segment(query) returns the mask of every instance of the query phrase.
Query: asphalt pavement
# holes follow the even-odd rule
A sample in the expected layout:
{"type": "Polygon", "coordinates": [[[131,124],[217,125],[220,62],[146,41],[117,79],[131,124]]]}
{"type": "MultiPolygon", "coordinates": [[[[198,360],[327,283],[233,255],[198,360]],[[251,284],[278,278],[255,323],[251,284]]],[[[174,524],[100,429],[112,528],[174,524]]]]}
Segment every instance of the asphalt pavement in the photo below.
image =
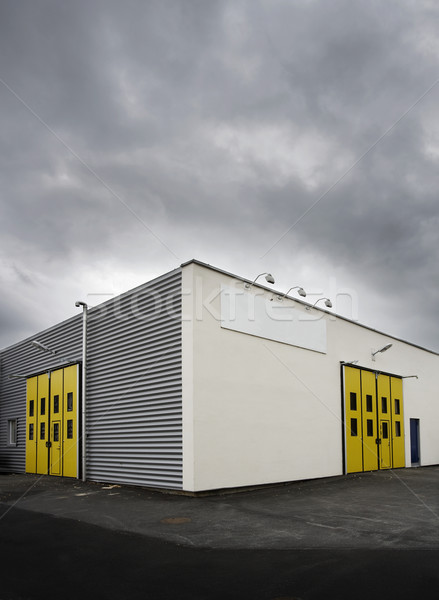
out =
{"type": "Polygon", "coordinates": [[[0,600],[30,600],[42,598],[114,598],[166,600],[236,599],[275,600],[345,598],[439,598],[439,467],[378,472],[302,482],[238,493],[191,497],[157,492],[146,489],[31,475],[0,475],[0,547],[1,555],[0,600]]]}

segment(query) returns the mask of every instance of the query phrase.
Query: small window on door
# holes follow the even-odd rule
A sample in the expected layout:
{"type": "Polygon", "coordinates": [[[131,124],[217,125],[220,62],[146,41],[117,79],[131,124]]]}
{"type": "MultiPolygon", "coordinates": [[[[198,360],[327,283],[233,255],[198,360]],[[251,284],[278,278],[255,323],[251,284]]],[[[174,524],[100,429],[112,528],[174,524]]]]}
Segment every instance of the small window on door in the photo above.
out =
{"type": "Polygon", "coordinates": [[[29,417],[33,417],[34,415],[34,400],[30,400],[29,403],[29,417]]]}
{"type": "Polygon", "coordinates": [[[54,423],[53,428],[53,441],[55,442],[59,442],[59,423],[54,423]]]}
{"type": "Polygon", "coordinates": [[[17,419],[11,419],[9,420],[8,421],[8,434],[7,441],[8,445],[12,446],[16,446],[17,444],[17,419]]]}
{"type": "Polygon", "coordinates": [[[369,412],[373,412],[373,404],[372,395],[366,395],[366,411],[369,412]]]}
{"type": "Polygon", "coordinates": [[[40,423],[40,440],[44,440],[45,438],[45,423],[43,422],[44,423],[40,423]]]}
{"type": "Polygon", "coordinates": [[[45,415],[45,404],[46,400],[44,397],[40,399],[40,413],[41,415],[45,415]]]}
{"type": "Polygon", "coordinates": [[[67,423],[67,439],[73,439],[73,420],[68,420],[67,423]]]}
{"type": "Polygon", "coordinates": [[[387,413],[387,397],[382,397],[381,399],[381,403],[382,413],[387,413]]]}
{"type": "Polygon", "coordinates": [[[395,421],[395,437],[401,437],[401,425],[400,421],[395,421]]]}
{"type": "Polygon", "coordinates": [[[73,394],[74,393],[71,392],[67,393],[67,411],[73,411],[73,394]]]}
{"type": "Polygon", "coordinates": [[[54,413],[59,413],[59,395],[55,395],[53,399],[53,409],[54,413]]]}
{"type": "Polygon", "coordinates": [[[32,423],[30,424],[29,425],[29,440],[33,440],[34,438],[34,424],[32,423]]]}
{"type": "Polygon", "coordinates": [[[358,436],[357,424],[357,420],[356,418],[352,418],[351,421],[351,436],[355,437],[358,436]]]}
{"type": "Polygon", "coordinates": [[[400,401],[399,399],[395,399],[394,401],[395,411],[395,415],[399,415],[400,413],[400,401]]]}
{"type": "Polygon", "coordinates": [[[384,439],[388,439],[388,424],[387,422],[383,422],[382,425],[382,438],[384,439]]]}
{"type": "Polygon", "coordinates": [[[350,392],[350,410],[355,411],[357,410],[357,394],[354,392],[350,392]]]}
{"type": "Polygon", "coordinates": [[[373,421],[372,419],[368,419],[367,422],[367,436],[373,436],[373,421]]]}

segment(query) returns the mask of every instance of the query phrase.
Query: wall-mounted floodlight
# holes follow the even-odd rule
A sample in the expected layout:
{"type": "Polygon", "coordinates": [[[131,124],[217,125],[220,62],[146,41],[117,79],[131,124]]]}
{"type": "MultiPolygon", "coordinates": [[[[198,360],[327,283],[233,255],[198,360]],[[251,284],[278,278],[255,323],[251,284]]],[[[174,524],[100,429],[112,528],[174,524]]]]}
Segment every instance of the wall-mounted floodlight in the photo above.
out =
{"type": "Polygon", "coordinates": [[[299,291],[296,293],[302,297],[306,297],[306,293],[304,289],[300,286],[293,286],[295,287],[291,287],[287,292],[282,295],[278,295],[277,298],[278,300],[282,301],[292,290],[296,289],[299,291]]]}
{"type": "Polygon", "coordinates": [[[9,376],[8,374],[8,379],[25,379],[28,378],[24,375],[14,374],[10,374],[9,376]]]}
{"type": "Polygon", "coordinates": [[[265,275],[265,278],[268,283],[273,284],[275,283],[275,280],[271,273],[261,273],[256,277],[252,283],[247,283],[245,284],[245,288],[248,289],[252,286],[254,285],[258,278],[264,275],[265,275]]]}
{"type": "Polygon", "coordinates": [[[374,362],[376,354],[385,352],[386,351],[391,348],[393,344],[391,343],[386,345],[380,349],[375,351],[372,349],[371,353],[371,357],[374,362]]]}
{"type": "Polygon", "coordinates": [[[51,349],[44,344],[38,341],[38,340],[35,340],[31,341],[31,343],[34,347],[41,351],[52,354],[52,355],[56,355],[57,353],[56,351],[51,349]]]}
{"type": "Polygon", "coordinates": [[[50,348],[37,340],[34,340],[30,342],[32,346],[41,351],[52,355],[57,357],[60,361],[65,362],[76,362],[76,359],[68,358],[59,355],[57,351],[50,348]]]}
{"type": "Polygon", "coordinates": [[[414,378],[418,379],[418,376],[416,375],[412,375],[408,376],[402,376],[402,379],[409,378],[414,378]]]}
{"type": "Polygon", "coordinates": [[[306,310],[310,310],[311,308],[315,307],[317,303],[324,300],[326,308],[332,308],[332,303],[330,299],[328,298],[319,298],[312,306],[308,306],[307,305],[306,310]]]}

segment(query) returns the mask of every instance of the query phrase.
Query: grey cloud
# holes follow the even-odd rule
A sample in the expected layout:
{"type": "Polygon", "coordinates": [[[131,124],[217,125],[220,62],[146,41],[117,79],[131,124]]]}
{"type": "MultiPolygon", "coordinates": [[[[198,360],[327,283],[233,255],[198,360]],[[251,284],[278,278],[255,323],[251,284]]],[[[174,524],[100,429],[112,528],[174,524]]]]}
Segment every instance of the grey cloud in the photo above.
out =
{"type": "MultiPolygon", "coordinates": [[[[149,259],[159,268],[175,260],[166,245],[182,260],[195,256],[239,272],[259,257],[434,83],[437,72],[433,22],[439,11],[429,3],[391,2],[387,4],[313,1],[308,3],[260,2],[87,2],[61,3],[49,1],[3,2],[0,17],[0,76],[163,241],[163,245],[1,84],[1,255],[23,273],[41,274],[56,287],[57,275],[65,268],[80,276],[82,265],[143,271],[149,259]]],[[[432,298],[437,298],[437,158],[426,150],[427,138],[437,125],[436,88],[262,259],[280,267],[299,268],[301,252],[342,270],[353,286],[383,290],[382,316],[365,312],[365,318],[399,330],[394,332],[439,349],[437,330],[425,325],[426,313],[418,306],[413,280],[432,298]],[[404,296],[405,313],[399,310],[404,296]]],[[[41,315],[21,320],[19,309],[12,322],[19,332],[41,322],[41,315]]],[[[17,295],[29,284],[18,276],[14,284],[17,295]]],[[[431,308],[430,321],[439,318],[439,308],[431,308]]],[[[0,268],[0,278],[7,282],[6,272],[0,268]]]]}

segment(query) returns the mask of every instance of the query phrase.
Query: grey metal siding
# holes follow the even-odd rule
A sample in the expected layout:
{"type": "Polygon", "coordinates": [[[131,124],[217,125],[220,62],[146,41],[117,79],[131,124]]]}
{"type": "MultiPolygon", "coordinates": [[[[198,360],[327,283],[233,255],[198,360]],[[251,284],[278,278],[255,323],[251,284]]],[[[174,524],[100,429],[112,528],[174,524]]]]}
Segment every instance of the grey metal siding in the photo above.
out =
{"type": "Polygon", "coordinates": [[[26,376],[39,372],[55,368],[62,363],[62,359],[42,352],[32,346],[30,342],[34,340],[38,340],[57,352],[59,356],[76,360],[81,360],[82,344],[82,325],[81,314],[26,339],[1,351],[0,358],[0,471],[7,472],[25,472],[26,400],[26,379],[10,379],[9,375],[22,375],[26,376]],[[7,430],[8,420],[17,418],[18,424],[18,435],[16,447],[7,445],[7,430]]]}
{"type": "Polygon", "coordinates": [[[92,480],[177,489],[182,489],[182,383],[181,360],[182,333],[181,328],[181,268],[90,310],[88,314],[87,389],[87,478],[92,480]]]}
{"type": "MultiPolygon", "coordinates": [[[[178,489],[182,489],[182,396],[181,351],[182,340],[181,325],[181,268],[152,281],[88,311],[87,433],[87,479],[178,489]]],[[[11,374],[27,376],[55,368],[61,364],[60,359],[35,349],[30,342],[36,339],[57,351],[59,356],[79,361],[82,357],[82,314],[28,338],[2,351],[0,357],[0,472],[25,472],[25,451],[26,417],[25,413],[26,379],[9,379],[11,374]],[[7,421],[14,418],[18,419],[18,442],[16,447],[7,446],[7,421]]]]}

